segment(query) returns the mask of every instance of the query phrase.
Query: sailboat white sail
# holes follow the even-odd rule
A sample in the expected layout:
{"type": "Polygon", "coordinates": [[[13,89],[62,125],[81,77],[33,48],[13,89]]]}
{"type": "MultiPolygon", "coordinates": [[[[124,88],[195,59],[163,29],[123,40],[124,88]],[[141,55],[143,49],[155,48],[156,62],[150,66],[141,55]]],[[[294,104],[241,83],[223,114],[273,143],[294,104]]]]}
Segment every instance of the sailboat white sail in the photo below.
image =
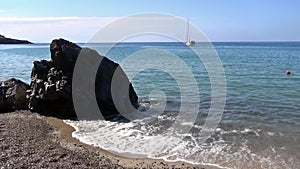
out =
{"type": "Polygon", "coordinates": [[[190,35],[188,34],[190,34],[189,29],[190,26],[189,21],[189,17],[187,20],[187,28],[186,41],[186,45],[189,46],[194,46],[195,45],[195,41],[190,39],[190,35]]]}

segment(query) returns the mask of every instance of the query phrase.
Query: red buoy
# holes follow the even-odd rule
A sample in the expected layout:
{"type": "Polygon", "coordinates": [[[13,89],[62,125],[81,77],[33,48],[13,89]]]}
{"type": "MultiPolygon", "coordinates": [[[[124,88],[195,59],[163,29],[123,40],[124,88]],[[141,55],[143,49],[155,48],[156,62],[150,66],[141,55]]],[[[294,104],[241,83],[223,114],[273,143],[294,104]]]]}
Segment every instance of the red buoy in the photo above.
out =
{"type": "Polygon", "coordinates": [[[286,75],[290,75],[291,73],[290,69],[289,71],[288,69],[286,72],[286,75]]]}

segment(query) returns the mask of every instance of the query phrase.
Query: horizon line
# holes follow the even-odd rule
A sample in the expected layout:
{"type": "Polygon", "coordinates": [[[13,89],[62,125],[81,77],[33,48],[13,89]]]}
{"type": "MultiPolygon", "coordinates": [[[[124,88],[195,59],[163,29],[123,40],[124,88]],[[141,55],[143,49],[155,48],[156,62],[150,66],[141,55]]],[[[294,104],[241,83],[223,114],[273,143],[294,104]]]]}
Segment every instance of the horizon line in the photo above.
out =
{"type": "MultiPolygon", "coordinates": [[[[284,43],[282,42],[289,43],[296,43],[300,42],[300,40],[269,40],[265,40],[263,41],[208,41],[209,44],[210,43],[284,43]]],[[[71,41],[71,42],[76,43],[78,43],[83,44],[81,43],[97,44],[101,43],[103,44],[108,43],[106,44],[113,43],[185,43],[187,42],[170,41],[137,41],[119,42],[81,42],[71,41]]],[[[48,44],[52,42],[50,42],[31,42],[34,44],[41,44],[43,43],[48,44]]],[[[207,42],[201,41],[199,42],[195,42],[198,43],[207,43],[207,42]]],[[[67,40],[69,41],[71,40],[67,40]]]]}

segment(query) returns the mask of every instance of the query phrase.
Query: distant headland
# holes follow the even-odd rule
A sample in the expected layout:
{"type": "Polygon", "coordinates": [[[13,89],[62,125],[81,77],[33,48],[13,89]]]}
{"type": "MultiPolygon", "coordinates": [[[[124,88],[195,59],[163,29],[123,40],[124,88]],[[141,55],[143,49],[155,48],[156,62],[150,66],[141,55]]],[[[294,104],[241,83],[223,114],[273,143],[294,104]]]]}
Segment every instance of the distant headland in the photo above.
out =
{"type": "Polygon", "coordinates": [[[31,44],[33,43],[26,40],[21,40],[9,38],[7,38],[4,36],[0,34],[0,44],[31,44]]]}

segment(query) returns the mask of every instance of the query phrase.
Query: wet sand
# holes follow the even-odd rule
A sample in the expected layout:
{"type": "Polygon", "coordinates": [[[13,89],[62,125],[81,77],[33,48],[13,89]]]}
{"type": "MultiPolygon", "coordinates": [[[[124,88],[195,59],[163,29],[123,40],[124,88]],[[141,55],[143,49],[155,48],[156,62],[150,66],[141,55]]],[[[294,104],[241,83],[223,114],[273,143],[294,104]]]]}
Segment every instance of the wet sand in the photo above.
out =
{"type": "Polygon", "coordinates": [[[29,111],[17,111],[15,112],[0,114],[0,168],[81,168],[206,168],[216,168],[211,166],[195,165],[182,162],[166,162],[162,160],[146,159],[134,159],[122,157],[92,146],[80,142],[71,136],[74,130],[75,129],[65,124],[61,119],[43,116],[29,111]]]}

